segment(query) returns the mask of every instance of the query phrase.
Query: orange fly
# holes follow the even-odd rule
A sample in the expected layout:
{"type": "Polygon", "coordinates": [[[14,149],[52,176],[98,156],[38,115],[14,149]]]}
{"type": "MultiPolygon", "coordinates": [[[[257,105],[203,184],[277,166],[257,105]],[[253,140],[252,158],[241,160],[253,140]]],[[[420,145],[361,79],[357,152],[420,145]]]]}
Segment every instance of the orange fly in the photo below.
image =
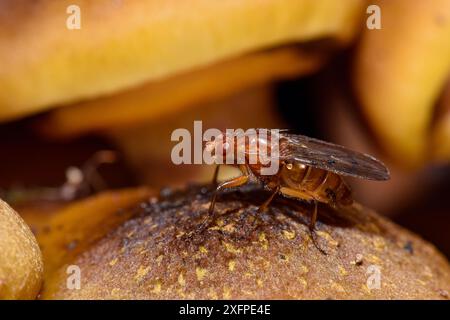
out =
{"type": "Polygon", "coordinates": [[[252,176],[261,182],[272,194],[259,208],[260,213],[265,210],[277,194],[290,198],[310,201],[314,203],[314,208],[309,227],[313,231],[317,218],[317,202],[325,203],[333,207],[350,206],[353,202],[351,191],[348,185],[344,182],[343,175],[372,180],[388,180],[390,176],[389,171],[383,163],[369,155],[350,150],[342,146],[301,135],[293,134],[283,130],[274,135],[269,129],[255,129],[252,134],[246,134],[245,140],[240,140],[239,135],[223,133],[219,138],[206,144],[206,149],[210,151],[213,157],[227,157],[231,147],[233,153],[242,151],[244,156],[239,164],[236,159],[231,165],[237,166],[243,174],[239,177],[217,184],[219,164],[216,168],[213,181],[216,186],[210,205],[208,221],[213,218],[215,205],[218,192],[227,188],[239,187],[249,182],[252,176]],[[263,175],[261,170],[270,164],[259,161],[250,161],[252,142],[256,147],[256,152],[260,153],[262,147],[269,147],[266,153],[271,161],[277,160],[279,166],[277,172],[271,175],[263,175]],[[273,145],[277,145],[277,152],[271,149],[273,145]]]}

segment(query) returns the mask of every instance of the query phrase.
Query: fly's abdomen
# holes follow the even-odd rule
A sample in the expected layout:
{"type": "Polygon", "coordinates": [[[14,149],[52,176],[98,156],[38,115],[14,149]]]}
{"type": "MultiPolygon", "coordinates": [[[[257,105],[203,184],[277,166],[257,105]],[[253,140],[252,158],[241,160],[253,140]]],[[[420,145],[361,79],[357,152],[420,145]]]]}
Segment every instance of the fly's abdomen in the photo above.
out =
{"type": "Polygon", "coordinates": [[[352,203],[351,191],[340,176],[332,172],[300,164],[293,164],[291,165],[286,165],[281,174],[283,182],[289,188],[298,190],[306,193],[318,201],[328,203],[333,203],[339,205],[348,205],[352,203]]]}

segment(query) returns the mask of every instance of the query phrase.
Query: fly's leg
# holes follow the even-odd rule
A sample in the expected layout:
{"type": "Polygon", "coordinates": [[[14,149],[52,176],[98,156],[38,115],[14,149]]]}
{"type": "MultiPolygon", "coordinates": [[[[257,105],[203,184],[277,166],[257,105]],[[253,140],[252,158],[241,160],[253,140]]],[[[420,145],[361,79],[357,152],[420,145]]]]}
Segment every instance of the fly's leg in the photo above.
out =
{"type": "Polygon", "coordinates": [[[314,208],[312,213],[310,222],[309,227],[310,234],[312,241],[314,245],[322,254],[327,255],[327,254],[324,250],[320,248],[316,240],[316,236],[315,227],[317,219],[318,209],[318,204],[317,200],[313,200],[314,202],[314,208]]]}
{"type": "Polygon", "coordinates": [[[214,209],[217,196],[218,192],[222,190],[223,189],[232,188],[241,186],[247,183],[249,179],[249,177],[248,172],[245,172],[244,175],[235,178],[228,181],[222,182],[224,183],[219,184],[214,192],[210,206],[208,211],[211,216],[214,212],[214,209]]]}
{"type": "Polygon", "coordinates": [[[272,201],[273,201],[274,197],[277,195],[280,190],[280,186],[281,185],[277,184],[269,198],[259,207],[258,212],[259,213],[264,212],[272,201]]]}
{"type": "Polygon", "coordinates": [[[217,186],[216,190],[214,191],[208,212],[208,216],[202,224],[200,229],[204,229],[207,225],[213,221],[214,221],[215,215],[215,211],[214,211],[217,195],[222,189],[237,187],[238,187],[247,183],[249,179],[249,177],[244,175],[224,182],[217,186]]]}
{"type": "Polygon", "coordinates": [[[215,187],[217,187],[218,183],[218,176],[220,165],[216,165],[212,182],[212,185],[215,187]]]}
{"type": "Polygon", "coordinates": [[[312,213],[310,222],[309,227],[310,231],[314,232],[316,223],[317,219],[318,209],[318,204],[317,200],[313,200],[314,204],[314,209],[312,213]]]}
{"type": "MultiPolygon", "coordinates": [[[[273,190],[272,194],[269,197],[269,198],[264,201],[259,207],[257,212],[260,213],[264,212],[268,207],[271,202],[272,202],[274,198],[280,190],[281,187],[278,183],[273,190]]],[[[255,226],[257,225],[257,221],[261,220],[260,219],[259,215],[254,216],[254,220],[252,225],[255,226]]]]}
{"type": "Polygon", "coordinates": [[[228,181],[223,182],[217,186],[216,190],[214,191],[208,212],[208,215],[204,222],[201,224],[200,229],[201,230],[205,229],[212,221],[214,221],[215,216],[214,211],[217,195],[220,191],[224,189],[237,187],[241,186],[245,184],[249,181],[249,173],[248,168],[244,165],[240,165],[239,167],[243,174],[243,175],[235,178],[228,181]]]}

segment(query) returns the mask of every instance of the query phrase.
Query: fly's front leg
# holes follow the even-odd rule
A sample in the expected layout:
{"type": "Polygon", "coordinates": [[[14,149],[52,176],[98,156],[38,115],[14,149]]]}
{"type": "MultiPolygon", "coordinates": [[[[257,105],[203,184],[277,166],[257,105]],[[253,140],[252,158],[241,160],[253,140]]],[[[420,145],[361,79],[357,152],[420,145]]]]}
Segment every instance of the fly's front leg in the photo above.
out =
{"type": "Polygon", "coordinates": [[[223,182],[219,184],[214,193],[212,199],[209,209],[209,214],[212,215],[214,211],[215,204],[217,195],[219,191],[223,189],[232,188],[241,186],[245,184],[249,181],[249,172],[248,168],[244,165],[239,165],[239,168],[243,174],[243,175],[227,181],[223,182]]]}
{"type": "Polygon", "coordinates": [[[213,179],[212,181],[212,185],[215,187],[217,187],[218,183],[218,176],[220,165],[218,164],[215,169],[213,179]]]}
{"type": "Polygon", "coordinates": [[[206,226],[209,222],[214,220],[214,210],[217,196],[218,192],[224,189],[237,187],[241,186],[245,184],[249,181],[249,172],[248,168],[244,165],[240,165],[239,168],[243,174],[243,175],[224,182],[218,185],[216,189],[213,194],[212,198],[208,212],[208,216],[202,224],[202,227],[206,226]]]}

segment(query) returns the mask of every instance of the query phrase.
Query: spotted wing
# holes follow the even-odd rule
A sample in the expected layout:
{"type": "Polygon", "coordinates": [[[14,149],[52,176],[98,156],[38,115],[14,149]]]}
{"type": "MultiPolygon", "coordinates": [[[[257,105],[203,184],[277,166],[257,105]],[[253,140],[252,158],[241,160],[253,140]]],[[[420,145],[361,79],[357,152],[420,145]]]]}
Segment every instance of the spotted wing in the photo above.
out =
{"type": "Polygon", "coordinates": [[[391,174],[383,163],[369,155],[350,150],[342,146],[323,141],[305,136],[281,132],[280,135],[280,145],[279,156],[280,160],[289,162],[295,162],[322,169],[336,173],[340,175],[349,176],[371,180],[388,180],[391,174]]]}

